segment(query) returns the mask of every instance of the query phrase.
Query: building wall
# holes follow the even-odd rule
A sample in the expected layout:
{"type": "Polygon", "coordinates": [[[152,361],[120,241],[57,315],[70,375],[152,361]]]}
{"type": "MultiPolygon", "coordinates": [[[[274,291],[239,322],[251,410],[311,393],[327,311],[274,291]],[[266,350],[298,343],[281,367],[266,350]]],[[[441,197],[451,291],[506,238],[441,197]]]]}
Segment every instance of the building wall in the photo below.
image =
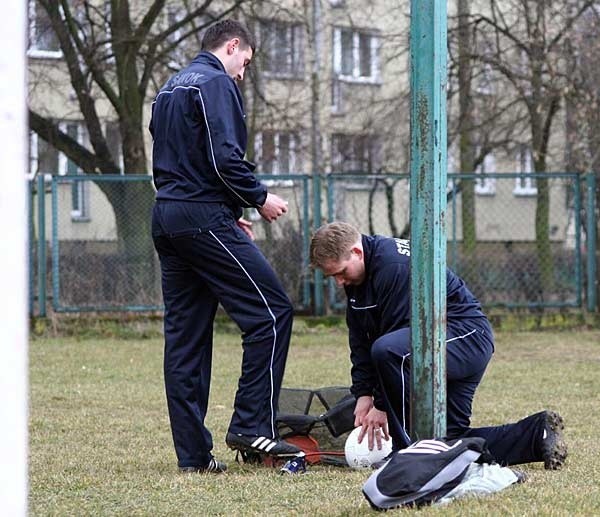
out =
{"type": "MultiPolygon", "coordinates": [[[[408,2],[375,0],[368,3],[358,0],[333,0],[307,3],[294,0],[284,0],[277,9],[273,4],[258,6],[249,24],[258,32],[257,20],[295,24],[301,60],[298,73],[285,77],[261,69],[261,56],[270,50],[263,40],[255,59],[255,76],[246,80],[242,86],[245,95],[252,148],[248,154],[258,160],[258,173],[285,172],[319,173],[340,172],[407,173],[409,148],[408,2]],[[313,96],[318,92],[319,161],[313,171],[311,141],[313,96]],[[312,24],[314,5],[320,8],[316,30],[312,24]],[[347,49],[348,36],[357,47],[350,58],[347,49]],[[370,74],[361,76],[365,62],[370,62],[370,74]],[[365,44],[371,44],[369,57],[365,57],[365,44]],[[316,78],[316,90],[311,89],[316,78]]],[[[514,180],[497,181],[493,195],[476,195],[477,238],[484,241],[525,241],[534,239],[535,197],[514,195],[514,180]]],[[[353,220],[363,228],[369,229],[369,221],[381,234],[404,228],[408,218],[408,190],[404,181],[394,187],[392,197],[394,203],[393,226],[388,213],[388,198],[382,189],[370,197],[370,188],[350,183],[336,191],[336,217],[353,220]]],[[[30,58],[30,101],[33,108],[62,120],[81,121],[74,94],[70,86],[64,62],[59,58],[30,58]]],[[[115,238],[114,219],[111,207],[96,186],[89,184],[88,218],[73,219],[69,208],[60,212],[59,228],[66,239],[91,239],[110,240],[115,238]]],[[[566,207],[566,190],[559,185],[551,190],[551,224],[553,240],[565,239],[569,216],[566,207]]],[[[495,161],[496,170],[515,171],[515,157],[498,154],[495,161]]],[[[98,109],[105,120],[116,120],[111,107],[99,97],[98,109]]],[[[69,207],[70,187],[62,185],[59,190],[60,207],[69,207]]],[[[462,238],[460,227],[460,195],[456,201],[457,239],[462,238]]],[[[558,160],[560,135],[554,137],[556,154],[551,156],[550,166],[558,160]]],[[[148,122],[153,94],[148,96],[144,116],[148,122]]],[[[151,156],[151,137],[146,131],[148,156],[151,156]]],[[[302,224],[299,212],[291,220],[295,226],[302,224]]],[[[453,99],[449,106],[449,116],[456,116],[453,99]]],[[[196,54],[195,42],[186,50],[189,55],[196,54]]],[[[297,190],[288,188],[285,195],[297,196],[297,190]]],[[[450,213],[448,229],[450,233],[454,214],[450,213]]],[[[259,236],[266,231],[257,224],[259,236]]]]}

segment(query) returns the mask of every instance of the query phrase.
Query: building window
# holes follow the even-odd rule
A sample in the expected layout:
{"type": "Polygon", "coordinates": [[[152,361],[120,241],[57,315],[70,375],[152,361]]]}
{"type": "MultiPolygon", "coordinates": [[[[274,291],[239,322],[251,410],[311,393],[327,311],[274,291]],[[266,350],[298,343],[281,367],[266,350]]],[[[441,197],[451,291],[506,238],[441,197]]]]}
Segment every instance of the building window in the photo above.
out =
{"type": "Polygon", "coordinates": [[[516,178],[513,193],[516,196],[533,196],[537,195],[537,189],[535,179],[529,175],[533,172],[533,162],[530,148],[526,145],[521,145],[517,152],[517,170],[521,175],[516,178]]]}
{"type": "Polygon", "coordinates": [[[333,32],[333,65],[334,75],[344,80],[360,82],[380,82],[379,38],[371,33],[347,28],[334,27],[333,32]]]}
{"type": "Polygon", "coordinates": [[[29,34],[28,55],[32,57],[53,58],[58,58],[62,57],[58,38],[51,25],[49,17],[43,7],[35,0],[29,0],[28,8],[29,16],[29,34]]]}
{"type": "MultiPolygon", "coordinates": [[[[71,217],[73,221],[89,220],[89,184],[87,181],[73,180],[71,187],[71,217]]],[[[84,126],[80,123],[76,122],[64,122],[59,125],[61,130],[66,133],[80,144],[85,144],[86,134],[84,126]]],[[[80,168],[63,154],[59,152],[59,174],[67,176],[76,176],[82,174],[80,168]]]]}
{"type": "Polygon", "coordinates": [[[299,139],[297,134],[293,132],[275,131],[264,131],[257,134],[255,140],[255,144],[256,156],[259,163],[259,169],[260,173],[276,175],[281,174],[291,174],[298,173],[301,168],[298,158],[299,143],[299,139]]]}
{"type": "Polygon", "coordinates": [[[477,69],[473,78],[474,87],[476,92],[482,95],[492,95],[496,93],[492,63],[494,59],[494,50],[492,46],[489,42],[484,42],[483,47],[480,51],[482,55],[482,63],[481,67],[477,69]]]}
{"type": "Polygon", "coordinates": [[[119,169],[114,171],[115,174],[124,174],[124,166],[121,142],[121,136],[118,122],[114,121],[108,121],[105,125],[105,135],[106,143],[112,159],[119,169]]]}
{"type": "Polygon", "coordinates": [[[332,172],[336,173],[373,174],[380,172],[382,163],[380,142],[377,137],[369,135],[360,135],[334,134],[332,137],[332,172]]]}
{"type": "Polygon", "coordinates": [[[476,179],[474,189],[476,194],[484,196],[490,196],[495,195],[496,178],[485,177],[485,174],[497,172],[496,171],[495,157],[489,152],[484,158],[482,163],[476,168],[476,174],[483,176],[476,179]]]}
{"type": "Polygon", "coordinates": [[[30,135],[30,177],[34,178],[36,174],[50,175],[54,175],[58,173],[59,164],[58,152],[54,147],[41,138],[39,138],[37,134],[32,132],[30,135]]]}
{"type": "MultiPolygon", "coordinates": [[[[53,146],[34,133],[30,134],[30,172],[32,178],[36,174],[70,176],[83,174],[75,163],[70,160],[53,146]]],[[[74,180],[71,184],[71,218],[75,221],[85,221],[89,220],[89,181],[74,180]]],[[[78,122],[60,122],[59,129],[81,144],[86,144],[86,134],[84,126],[78,122]]]]}
{"type": "Polygon", "coordinates": [[[303,28],[300,24],[271,20],[259,20],[259,29],[260,53],[262,71],[271,76],[289,78],[302,77],[304,70],[303,41],[303,28]]]}
{"type": "Polygon", "coordinates": [[[476,84],[476,89],[477,93],[484,95],[491,95],[495,94],[495,91],[493,77],[493,71],[491,65],[488,63],[484,63],[483,67],[480,71],[478,76],[475,78],[476,84]]]}

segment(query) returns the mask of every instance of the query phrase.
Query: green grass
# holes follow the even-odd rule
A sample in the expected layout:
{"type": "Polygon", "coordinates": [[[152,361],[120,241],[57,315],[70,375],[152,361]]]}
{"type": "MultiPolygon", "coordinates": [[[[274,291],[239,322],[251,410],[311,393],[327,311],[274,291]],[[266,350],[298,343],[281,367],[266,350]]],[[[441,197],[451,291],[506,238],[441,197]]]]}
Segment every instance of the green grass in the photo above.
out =
{"type": "MultiPolygon", "coordinates": [[[[224,443],[240,366],[241,349],[237,335],[221,332],[216,335],[211,400],[207,424],[213,432],[216,456],[228,462],[230,469],[224,476],[178,474],[166,410],[162,376],[162,342],[158,339],[115,339],[37,338],[30,343],[30,515],[374,515],[359,490],[370,472],[314,465],[305,476],[279,476],[277,469],[238,465],[224,443]]],[[[565,469],[557,472],[544,471],[540,464],[526,466],[530,481],[484,499],[456,501],[446,508],[428,508],[420,512],[431,515],[600,515],[600,444],[597,436],[600,404],[600,331],[553,333],[499,333],[496,354],[476,396],[473,425],[486,425],[512,421],[544,408],[556,409],[565,417],[570,455],[565,469]]],[[[316,387],[349,384],[349,362],[345,334],[337,328],[319,326],[294,333],[284,383],[288,387],[316,387]]]]}

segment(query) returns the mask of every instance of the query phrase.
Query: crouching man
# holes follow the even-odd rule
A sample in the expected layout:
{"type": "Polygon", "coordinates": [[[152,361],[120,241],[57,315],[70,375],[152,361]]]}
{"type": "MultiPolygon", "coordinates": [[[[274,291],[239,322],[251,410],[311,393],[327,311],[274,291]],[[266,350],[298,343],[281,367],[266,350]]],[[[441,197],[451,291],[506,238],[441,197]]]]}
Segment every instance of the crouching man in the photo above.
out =
{"type": "MultiPolygon", "coordinates": [[[[347,298],[347,320],[352,368],[352,391],[357,400],[355,410],[355,426],[363,426],[359,440],[366,436],[370,449],[383,437],[391,436],[394,452],[411,445],[410,414],[410,364],[411,348],[410,309],[410,246],[408,241],[376,235],[362,235],[352,224],[333,222],[318,229],[312,239],[310,253],[312,267],[321,269],[326,276],[333,277],[338,285],[344,288],[347,298]]],[[[511,424],[481,428],[470,428],[473,397],[494,351],[494,337],[490,324],[479,303],[460,277],[447,269],[447,327],[446,331],[447,383],[447,438],[468,437],[482,437],[498,463],[506,465],[543,461],[546,469],[561,468],[568,453],[562,437],[563,420],[556,412],[543,411],[511,424]]]]}

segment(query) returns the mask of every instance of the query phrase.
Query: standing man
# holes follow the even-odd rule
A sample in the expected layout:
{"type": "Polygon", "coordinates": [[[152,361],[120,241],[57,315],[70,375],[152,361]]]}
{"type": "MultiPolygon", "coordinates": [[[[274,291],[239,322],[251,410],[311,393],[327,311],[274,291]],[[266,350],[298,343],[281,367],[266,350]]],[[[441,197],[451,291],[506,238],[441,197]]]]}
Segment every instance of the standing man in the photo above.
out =
{"type": "MultiPolygon", "coordinates": [[[[359,442],[366,435],[370,449],[376,443],[380,446],[381,436],[392,436],[393,450],[403,449],[410,445],[410,327],[410,248],[408,240],[364,235],[347,223],[333,222],[318,229],[311,242],[311,265],[321,269],[325,275],[333,277],[339,286],[344,286],[348,301],[346,311],[352,366],[352,391],[357,399],[355,410],[355,426],[362,426],[359,442]]],[[[473,397],[494,351],[494,345],[492,329],[478,302],[460,278],[448,269],[447,274],[447,438],[483,437],[497,462],[506,465],[542,461],[547,469],[560,469],[568,452],[561,435],[563,420],[557,413],[545,411],[530,416],[514,424],[474,429],[470,427],[473,397]]]]}
{"type": "Polygon", "coordinates": [[[242,218],[243,207],[255,207],[266,221],[273,222],[287,211],[287,202],[268,191],[254,176],[255,165],[245,160],[247,136],[242,98],[236,82],[242,80],[255,50],[255,40],[244,26],[233,20],[224,20],[210,27],[203,38],[201,51],[188,67],[171,77],[157,95],[152,107],[150,130],[153,137],[153,176],[157,191],[152,226],[154,244],[160,258],[163,295],[165,308],[164,325],[165,340],[164,369],[167,403],[179,469],[184,472],[224,472],[227,466],[212,456],[212,436],[204,424],[208,404],[211,370],[214,318],[219,302],[242,331],[243,341],[242,369],[226,442],[231,449],[281,456],[295,455],[299,449],[278,439],[275,416],[289,343],[292,323],[292,306],[273,270],[252,239],[251,223],[242,218]]]}

